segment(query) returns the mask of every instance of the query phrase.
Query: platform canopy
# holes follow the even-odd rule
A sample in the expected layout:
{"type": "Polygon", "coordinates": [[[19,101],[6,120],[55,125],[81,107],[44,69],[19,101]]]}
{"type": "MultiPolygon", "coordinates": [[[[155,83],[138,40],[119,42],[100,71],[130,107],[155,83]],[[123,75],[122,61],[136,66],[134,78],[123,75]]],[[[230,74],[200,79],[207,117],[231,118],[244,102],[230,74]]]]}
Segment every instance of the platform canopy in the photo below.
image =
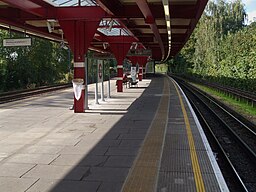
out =
{"type": "Polygon", "coordinates": [[[134,38],[134,47],[151,50],[153,59],[158,60],[164,60],[177,54],[185,44],[195,27],[201,15],[208,0],[0,0],[0,27],[22,32],[58,41],[68,42],[63,31],[60,26],[59,21],[72,19],[83,20],[88,20],[93,19],[95,12],[93,8],[98,7],[105,11],[105,15],[103,16],[89,48],[101,52],[106,52],[110,51],[109,47],[110,41],[117,36],[130,36],[134,38]],[[92,13],[88,19],[88,11],[92,13]]]}

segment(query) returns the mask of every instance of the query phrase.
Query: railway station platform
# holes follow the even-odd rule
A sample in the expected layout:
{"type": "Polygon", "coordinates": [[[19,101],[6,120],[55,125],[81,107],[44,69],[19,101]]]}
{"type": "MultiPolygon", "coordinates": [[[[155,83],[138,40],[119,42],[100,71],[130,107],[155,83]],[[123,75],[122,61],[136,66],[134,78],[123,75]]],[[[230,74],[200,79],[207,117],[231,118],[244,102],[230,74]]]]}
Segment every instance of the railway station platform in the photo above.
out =
{"type": "Polygon", "coordinates": [[[111,97],[103,101],[99,100],[99,104],[95,104],[94,95],[94,84],[89,85],[89,109],[84,113],[74,113],[69,108],[73,103],[73,97],[72,88],[47,94],[28,99],[0,105],[0,191],[17,192],[115,192],[123,191],[140,192],[157,191],[161,192],[176,191],[183,192],[202,191],[229,191],[201,127],[185,97],[173,81],[162,75],[157,75],[149,79],[144,79],[138,83],[138,87],[124,88],[124,92],[116,92],[115,81],[111,81],[111,97]]]}

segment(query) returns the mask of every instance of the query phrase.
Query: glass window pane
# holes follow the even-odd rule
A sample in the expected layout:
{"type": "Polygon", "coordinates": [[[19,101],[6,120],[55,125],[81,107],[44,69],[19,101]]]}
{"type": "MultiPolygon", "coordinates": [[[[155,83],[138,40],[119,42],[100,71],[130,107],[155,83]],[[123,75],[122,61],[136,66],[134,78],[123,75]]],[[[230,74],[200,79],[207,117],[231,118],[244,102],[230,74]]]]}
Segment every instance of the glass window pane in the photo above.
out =
{"type": "MultiPolygon", "coordinates": [[[[78,4],[79,0],[43,0],[47,2],[48,2],[52,4],[52,3],[56,6],[78,6],[78,4]]],[[[81,6],[97,6],[97,4],[95,0],[80,0],[81,6]]]]}

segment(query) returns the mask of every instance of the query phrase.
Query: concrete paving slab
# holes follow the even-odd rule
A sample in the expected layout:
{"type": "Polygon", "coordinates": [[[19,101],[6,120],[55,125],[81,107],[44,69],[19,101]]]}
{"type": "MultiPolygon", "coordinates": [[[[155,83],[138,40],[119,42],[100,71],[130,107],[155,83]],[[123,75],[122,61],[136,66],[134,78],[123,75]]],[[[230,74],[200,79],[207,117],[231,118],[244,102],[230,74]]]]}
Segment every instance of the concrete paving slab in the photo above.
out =
{"type": "Polygon", "coordinates": [[[45,138],[41,140],[36,143],[38,145],[45,145],[49,146],[50,145],[65,146],[74,146],[81,140],[76,138],[65,139],[49,138],[45,138]]]}
{"type": "Polygon", "coordinates": [[[46,134],[51,132],[55,132],[59,131],[59,129],[54,131],[54,130],[55,129],[50,126],[46,126],[39,124],[41,125],[32,125],[28,131],[27,129],[27,132],[34,133],[44,133],[46,134]]]}
{"type": "Polygon", "coordinates": [[[23,192],[31,186],[37,181],[37,179],[31,178],[16,178],[4,177],[0,177],[0,191],[5,192],[23,192]]]}
{"type": "Polygon", "coordinates": [[[50,164],[53,165],[65,165],[82,166],[98,166],[106,161],[108,157],[106,156],[87,156],[74,154],[70,155],[66,154],[63,154],[61,155],[50,164]]]}
{"type": "Polygon", "coordinates": [[[13,145],[5,144],[1,144],[0,151],[0,153],[4,153],[11,154],[17,151],[25,145],[13,145]]]}
{"type": "Polygon", "coordinates": [[[0,141],[0,145],[24,145],[31,144],[36,140],[33,138],[18,138],[12,139],[14,138],[8,138],[7,136],[7,138],[0,141]]]}
{"type": "Polygon", "coordinates": [[[98,125],[99,124],[103,124],[107,121],[106,120],[97,114],[83,113],[81,114],[79,114],[73,117],[71,123],[82,124],[92,124],[90,123],[94,124],[96,121],[98,125]]]}
{"type": "Polygon", "coordinates": [[[58,153],[63,154],[75,154],[80,155],[78,154],[84,155],[88,154],[92,149],[92,146],[67,146],[65,147],[58,153]]]}
{"type": "Polygon", "coordinates": [[[116,147],[120,146],[121,140],[118,139],[114,140],[104,139],[100,141],[97,145],[99,147],[116,147]]]}
{"type": "Polygon", "coordinates": [[[104,163],[104,167],[114,167],[119,168],[117,167],[122,168],[130,168],[132,166],[133,162],[134,161],[136,157],[134,156],[110,156],[107,160],[105,164],[104,163]]]}
{"type": "Polygon", "coordinates": [[[82,133],[76,133],[78,132],[72,133],[65,133],[59,132],[56,132],[52,133],[46,134],[48,135],[44,138],[55,139],[77,139],[83,135],[82,133]]]}
{"type": "Polygon", "coordinates": [[[14,155],[10,157],[10,158],[6,160],[6,162],[11,163],[20,163],[37,164],[48,164],[52,162],[52,161],[58,157],[58,155],[56,154],[14,154],[14,155]]]}
{"type": "Polygon", "coordinates": [[[145,126],[145,129],[141,128],[136,128],[138,127],[132,128],[130,129],[128,133],[131,134],[144,134],[145,135],[148,131],[148,126],[145,126]]]}
{"type": "Polygon", "coordinates": [[[76,145],[77,147],[94,146],[108,147],[111,146],[119,146],[119,145],[121,141],[122,140],[114,139],[104,139],[106,138],[100,139],[94,139],[96,138],[92,135],[87,135],[83,137],[81,137],[81,141],[76,145]]]}
{"type": "Polygon", "coordinates": [[[123,183],[121,182],[117,183],[119,182],[106,182],[102,183],[97,191],[98,192],[120,192],[122,188],[123,183]]]}
{"type": "Polygon", "coordinates": [[[142,145],[143,141],[143,139],[135,139],[131,140],[131,139],[128,140],[122,139],[120,145],[120,147],[138,147],[142,145]]]}
{"type": "Polygon", "coordinates": [[[20,151],[20,153],[27,154],[56,154],[60,152],[64,147],[65,146],[56,146],[58,145],[53,146],[37,145],[30,145],[32,146],[28,146],[20,151]]]}
{"type": "Polygon", "coordinates": [[[101,167],[94,167],[89,169],[89,174],[82,179],[84,180],[89,181],[93,181],[110,182],[114,182],[112,181],[119,182],[123,182],[128,174],[129,168],[119,168],[101,167]]]}
{"type": "Polygon", "coordinates": [[[88,125],[87,125],[83,123],[71,123],[69,124],[64,126],[59,132],[74,132],[87,133],[91,133],[95,131],[96,129],[97,128],[91,127],[90,128],[90,124],[88,125]],[[73,125],[75,124],[76,126],[73,125]]]}
{"type": "Polygon", "coordinates": [[[23,139],[33,139],[31,140],[36,139],[42,137],[46,134],[42,133],[38,133],[24,132],[23,132],[17,132],[19,133],[14,133],[8,136],[7,138],[12,140],[23,139]]]}
{"type": "MultiPolygon", "coordinates": [[[[148,126],[147,122],[151,122],[152,118],[145,118],[141,120],[141,116],[135,115],[135,113],[142,113],[144,105],[141,101],[137,102],[137,98],[141,95],[144,89],[127,89],[122,93],[116,93],[115,86],[113,90],[112,98],[100,103],[100,105],[89,104],[90,109],[88,113],[76,114],[68,109],[73,103],[73,95],[71,90],[64,91],[60,93],[28,100],[16,103],[12,111],[3,112],[7,119],[11,114],[15,123],[20,122],[20,118],[24,118],[25,126],[20,125],[11,130],[11,135],[19,132],[22,139],[22,134],[29,139],[35,139],[27,144],[12,145],[18,147],[12,149],[14,154],[3,161],[7,163],[20,164],[25,161],[28,166],[35,163],[47,163],[37,165],[22,176],[22,178],[28,178],[39,179],[28,191],[69,191],[86,191],[120,191],[122,184],[128,172],[137,151],[142,142],[148,126]],[[40,156],[50,157],[40,162],[40,156]],[[135,101],[137,107],[131,107],[131,103],[135,101]]],[[[0,116],[0,127],[4,123],[5,119],[0,116]]],[[[144,115],[151,115],[155,112],[148,112],[144,115]]],[[[93,103],[93,94],[89,102],[93,103]]],[[[153,110],[152,106],[146,110],[153,110]]],[[[20,137],[12,137],[13,140],[20,137]]],[[[6,147],[3,153],[9,149],[6,147]]],[[[10,122],[5,122],[6,126],[10,122]]],[[[4,145],[8,146],[9,142],[4,145]]]]}
{"type": "Polygon", "coordinates": [[[145,138],[145,134],[141,134],[135,133],[137,134],[131,133],[127,133],[129,134],[122,134],[120,137],[120,139],[127,139],[125,140],[129,139],[133,139],[131,140],[138,139],[144,139],[145,138]]]}
{"type": "Polygon", "coordinates": [[[19,124],[15,123],[15,119],[10,119],[10,122],[2,123],[1,126],[2,126],[1,129],[3,130],[7,129],[8,132],[8,128],[16,129],[17,131],[27,129],[32,125],[32,122],[27,123],[25,122],[23,123],[22,121],[22,127],[21,124],[19,124]]]}
{"type": "Polygon", "coordinates": [[[78,181],[74,181],[56,180],[45,179],[41,179],[38,181],[28,190],[25,192],[83,192],[81,191],[86,192],[86,191],[91,192],[97,191],[100,185],[100,182],[96,182],[78,181]]]}
{"type": "MultiPolygon", "coordinates": [[[[1,131],[0,134],[0,141],[4,139],[13,133],[9,131],[1,131]]],[[[0,126],[0,130],[1,128],[3,126],[0,126]]]]}
{"type": "Polygon", "coordinates": [[[94,148],[90,151],[90,155],[100,155],[101,156],[106,155],[107,151],[108,153],[109,147],[103,146],[98,146],[94,148]]]}
{"type": "Polygon", "coordinates": [[[106,155],[117,156],[122,156],[120,155],[129,156],[135,156],[137,153],[139,149],[139,146],[134,146],[132,147],[109,147],[108,151],[107,151],[106,155]]]}
{"type": "Polygon", "coordinates": [[[0,153],[0,156],[1,160],[2,160],[8,157],[9,156],[11,156],[7,153],[0,153]]]}
{"type": "Polygon", "coordinates": [[[13,163],[2,163],[4,164],[0,164],[0,177],[6,176],[7,177],[14,177],[19,178],[34,167],[37,165],[35,164],[29,164],[13,163]]]}
{"type": "Polygon", "coordinates": [[[81,167],[65,166],[47,165],[38,165],[35,167],[23,176],[22,178],[36,178],[51,179],[55,179],[74,180],[81,180],[88,170],[90,168],[85,167],[81,167]]]}
{"type": "Polygon", "coordinates": [[[98,131],[96,130],[95,132],[90,135],[96,139],[104,139],[102,138],[109,140],[116,140],[120,139],[121,134],[118,132],[109,131],[109,132],[104,131],[102,132],[103,131],[98,131]]]}

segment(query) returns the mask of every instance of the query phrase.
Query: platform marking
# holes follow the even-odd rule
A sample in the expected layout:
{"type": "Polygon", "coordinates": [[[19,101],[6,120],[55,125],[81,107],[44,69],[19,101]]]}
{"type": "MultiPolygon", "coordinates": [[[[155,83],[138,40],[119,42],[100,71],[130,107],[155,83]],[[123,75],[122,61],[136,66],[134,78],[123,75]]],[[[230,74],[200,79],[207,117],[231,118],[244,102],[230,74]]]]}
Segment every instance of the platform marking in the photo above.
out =
{"type": "Polygon", "coordinates": [[[229,192],[229,190],[224,178],[220,169],[217,162],[212,150],[207,139],[202,127],[192,107],[183,91],[177,83],[176,84],[179,88],[182,94],[183,94],[186,101],[194,119],[197,126],[205,147],[211,164],[216,177],[219,184],[219,186],[222,192],[229,192]]]}
{"type": "Polygon", "coordinates": [[[194,141],[191,128],[190,125],[187,113],[181,96],[176,84],[172,81],[178,94],[179,99],[181,106],[183,114],[186,127],[187,135],[189,144],[191,160],[192,160],[192,166],[194,174],[197,191],[198,192],[205,192],[204,182],[202,176],[199,164],[198,159],[196,152],[194,141]]]}
{"type": "Polygon", "coordinates": [[[158,174],[161,160],[162,149],[163,147],[165,135],[168,120],[169,100],[170,102],[169,95],[170,97],[169,90],[169,81],[164,77],[164,84],[163,93],[157,109],[156,113],[149,129],[139,152],[128,175],[122,188],[122,192],[150,192],[156,191],[158,174]]]}

